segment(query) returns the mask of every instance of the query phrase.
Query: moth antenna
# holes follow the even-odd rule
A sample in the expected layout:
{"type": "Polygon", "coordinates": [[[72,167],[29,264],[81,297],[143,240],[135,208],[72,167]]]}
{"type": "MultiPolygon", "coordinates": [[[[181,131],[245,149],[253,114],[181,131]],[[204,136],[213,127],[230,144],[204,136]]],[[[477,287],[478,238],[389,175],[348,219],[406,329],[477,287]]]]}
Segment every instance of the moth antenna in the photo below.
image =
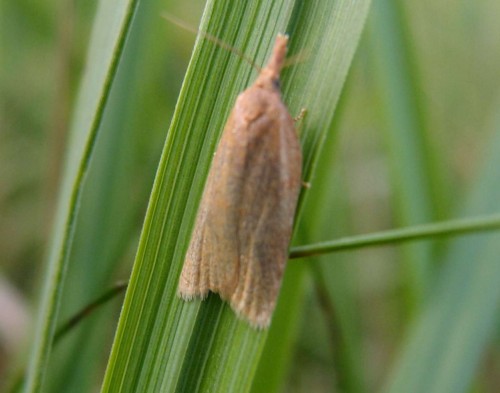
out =
{"type": "Polygon", "coordinates": [[[283,69],[293,65],[301,63],[306,61],[309,56],[309,51],[308,51],[304,49],[286,59],[283,65],[283,69]]]}
{"type": "Polygon", "coordinates": [[[239,50],[233,47],[222,40],[206,32],[199,30],[195,28],[183,21],[165,12],[164,11],[161,15],[164,19],[185,30],[195,34],[200,34],[204,38],[231,52],[235,53],[237,55],[258,71],[260,73],[262,70],[262,68],[256,64],[252,59],[239,50]]]}

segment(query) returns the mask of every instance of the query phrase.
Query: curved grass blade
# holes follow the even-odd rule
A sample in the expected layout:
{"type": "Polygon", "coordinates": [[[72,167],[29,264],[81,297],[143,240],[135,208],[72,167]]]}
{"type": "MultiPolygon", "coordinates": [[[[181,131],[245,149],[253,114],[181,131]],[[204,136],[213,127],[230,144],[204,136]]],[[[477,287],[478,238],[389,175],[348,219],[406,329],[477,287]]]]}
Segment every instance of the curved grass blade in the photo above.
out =
{"type": "MultiPolygon", "coordinates": [[[[125,274],[130,271],[144,212],[147,204],[164,137],[162,125],[173,110],[184,70],[175,70],[167,59],[172,57],[172,43],[157,37],[165,36],[166,24],[158,15],[165,6],[158,0],[147,0],[138,4],[104,113],[81,201],[61,306],[59,324],[98,295],[115,282],[117,271],[125,274]],[[158,75],[168,75],[169,80],[180,82],[167,87],[158,81],[158,75]]],[[[122,301],[105,306],[69,333],[55,348],[49,366],[45,388],[46,392],[70,391],[74,393],[87,393],[101,382],[104,362],[95,359],[107,360],[122,301]]]]}
{"type": "Polygon", "coordinates": [[[86,174],[91,158],[103,112],[116,71],[126,35],[131,22],[136,2],[132,0],[123,0],[114,3],[102,2],[98,10],[88,55],[88,65],[79,96],[76,110],[71,128],[71,144],[66,164],[55,223],[54,235],[48,259],[48,265],[39,312],[39,316],[36,326],[36,334],[31,353],[26,383],[24,392],[37,392],[41,390],[53,340],[66,269],[75,227],[75,220],[86,174]]]}
{"type": "MultiPolygon", "coordinates": [[[[255,331],[238,319],[217,296],[211,296],[204,302],[184,303],[175,297],[178,278],[200,196],[216,142],[237,94],[256,76],[246,63],[208,41],[199,39],[195,48],[168,136],[158,171],[130,283],[102,389],[103,392],[151,391],[248,391],[267,334],[255,331]]],[[[261,64],[267,57],[277,33],[286,29],[291,35],[290,55],[308,45],[318,50],[305,63],[288,70],[283,75],[283,95],[292,113],[298,113],[301,107],[307,106],[309,111],[303,134],[306,174],[312,174],[316,154],[333,115],[333,109],[349,67],[366,14],[368,2],[355,3],[340,0],[333,8],[328,1],[317,2],[321,7],[316,8],[303,2],[285,1],[263,1],[247,2],[209,1],[200,29],[236,47],[261,64]]]]}

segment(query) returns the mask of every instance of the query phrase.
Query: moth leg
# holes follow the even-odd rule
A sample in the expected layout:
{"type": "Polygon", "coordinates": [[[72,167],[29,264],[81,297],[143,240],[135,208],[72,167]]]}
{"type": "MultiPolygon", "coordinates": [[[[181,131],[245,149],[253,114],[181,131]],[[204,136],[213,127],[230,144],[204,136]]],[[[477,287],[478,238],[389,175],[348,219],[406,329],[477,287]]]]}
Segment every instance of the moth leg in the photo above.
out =
{"type": "Polygon", "coordinates": [[[297,122],[301,120],[305,117],[307,113],[307,109],[306,108],[302,108],[297,116],[296,115],[293,119],[294,122],[297,122]]]}

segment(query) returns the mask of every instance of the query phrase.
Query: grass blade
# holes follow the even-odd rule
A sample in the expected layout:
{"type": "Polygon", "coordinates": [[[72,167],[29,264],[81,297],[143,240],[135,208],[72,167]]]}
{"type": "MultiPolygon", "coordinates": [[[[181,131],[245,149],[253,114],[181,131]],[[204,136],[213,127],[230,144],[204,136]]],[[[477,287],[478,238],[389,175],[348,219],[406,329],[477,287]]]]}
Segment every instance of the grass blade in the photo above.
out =
{"type": "MultiPolygon", "coordinates": [[[[490,339],[492,339],[497,325],[500,302],[500,287],[497,282],[500,275],[500,266],[498,255],[499,234],[478,234],[466,239],[458,239],[453,242],[448,252],[436,286],[424,309],[407,338],[385,390],[389,392],[401,392],[458,393],[468,391],[475,371],[490,339]]],[[[463,212],[464,215],[492,213],[500,209],[500,183],[498,174],[500,151],[500,116],[495,125],[496,131],[488,158],[463,212]]]]}
{"type": "MultiPolygon", "coordinates": [[[[374,4],[370,27],[370,43],[373,51],[374,67],[377,86],[377,92],[380,97],[380,112],[388,148],[390,160],[391,179],[395,192],[398,226],[404,226],[431,222],[444,214],[437,208],[443,206],[441,184],[430,145],[427,122],[419,90],[418,71],[412,49],[412,43],[404,13],[404,5],[392,0],[381,0],[374,4]]],[[[431,244],[408,245],[402,250],[406,261],[403,271],[405,279],[408,283],[404,308],[412,310],[418,308],[425,295],[432,273],[433,248],[431,244]]]]}
{"type": "MultiPolygon", "coordinates": [[[[158,75],[167,75],[170,81],[181,81],[184,70],[176,71],[165,59],[172,57],[172,43],[158,37],[165,36],[166,24],[158,15],[164,7],[158,0],[139,2],[124,48],[123,53],[104,113],[91,165],[85,183],[64,290],[59,324],[101,294],[118,280],[127,279],[133,262],[133,251],[137,245],[139,232],[161,150],[165,119],[173,109],[179,86],[173,83],[166,88],[164,84],[158,83],[158,75]]],[[[121,305],[121,301],[115,301],[104,307],[79,325],[56,346],[50,363],[45,388],[47,392],[70,391],[74,393],[86,393],[102,381],[104,361],[108,356],[121,305]]]]}
{"type": "Polygon", "coordinates": [[[496,231],[500,230],[500,214],[491,214],[486,216],[458,219],[397,229],[377,232],[370,234],[339,238],[339,239],[301,246],[293,247],[290,251],[290,258],[299,258],[330,253],[352,249],[359,249],[365,247],[381,246],[389,244],[399,244],[410,241],[414,241],[428,239],[434,239],[441,236],[454,236],[470,234],[476,234],[481,232],[496,231]]]}
{"type": "Polygon", "coordinates": [[[48,260],[48,268],[43,290],[38,321],[36,325],[36,336],[32,349],[25,388],[25,392],[37,392],[41,390],[53,340],[66,269],[75,227],[75,219],[87,169],[89,165],[97,133],[126,35],[133,14],[135,1],[124,0],[114,4],[102,3],[99,9],[88,56],[88,69],[83,82],[71,131],[72,142],[67,160],[55,225],[54,236],[48,260]]]}
{"type": "MultiPolygon", "coordinates": [[[[102,392],[129,391],[245,391],[249,389],[266,336],[265,332],[257,332],[235,318],[234,314],[214,295],[203,302],[184,303],[175,297],[177,281],[203,185],[216,141],[237,94],[256,76],[246,63],[208,41],[198,40],[185,80],[157,174],[130,283],[103,386],[102,392]]],[[[306,177],[312,176],[317,153],[333,115],[333,110],[359,38],[369,3],[338,2],[333,8],[326,0],[314,6],[292,1],[265,1],[247,2],[212,1],[207,4],[201,29],[236,47],[262,64],[266,58],[278,31],[288,30],[292,37],[290,55],[309,45],[316,50],[305,63],[288,70],[283,74],[283,94],[291,112],[297,114],[302,106],[308,106],[309,113],[302,132],[306,177]]]]}

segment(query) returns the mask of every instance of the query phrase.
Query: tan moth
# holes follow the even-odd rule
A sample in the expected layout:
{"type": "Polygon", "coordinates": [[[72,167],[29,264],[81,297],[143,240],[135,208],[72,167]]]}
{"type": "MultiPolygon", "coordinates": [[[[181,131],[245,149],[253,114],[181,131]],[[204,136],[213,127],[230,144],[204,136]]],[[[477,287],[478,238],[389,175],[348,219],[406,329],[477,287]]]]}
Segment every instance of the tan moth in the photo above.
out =
{"type": "Polygon", "coordinates": [[[261,71],[254,84],[239,95],[225,127],[211,166],[197,215],[191,241],[188,248],[178,287],[178,293],[185,300],[207,296],[209,291],[217,293],[229,303],[238,316],[248,321],[253,327],[264,328],[269,326],[276,303],[287,258],[297,201],[301,185],[302,154],[293,120],[281,99],[279,76],[284,63],[288,38],[284,35],[278,35],[269,62],[261,71]]]}

